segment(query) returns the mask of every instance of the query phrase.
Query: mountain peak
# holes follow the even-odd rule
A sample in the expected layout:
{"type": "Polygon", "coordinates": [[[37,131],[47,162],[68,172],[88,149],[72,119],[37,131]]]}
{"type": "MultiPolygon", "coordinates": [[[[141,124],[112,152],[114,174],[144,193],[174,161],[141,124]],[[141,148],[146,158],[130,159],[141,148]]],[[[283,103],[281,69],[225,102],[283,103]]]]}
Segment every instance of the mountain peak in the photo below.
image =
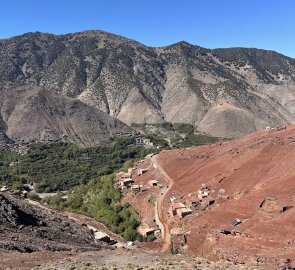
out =
{"type": "Polygon", "coordinates": [[[166,47],[158,48],[148,47],[134,41],[99,30],[91,30],[59,36],[41,33],[30,33],[1,42],[0,51],[0,85],[1,89],[30,85],[43,88],[49,93],[74,98],[127,124],[136,123],[159,123],[168,122],[193,124],[205,133],[221,137],[239,137],[269,126],[276,126],[295,122],[294,109],[295,95],[295,60],[273,52],[251,48],[235,48],[210,50],[182,41],[166,47]]]}

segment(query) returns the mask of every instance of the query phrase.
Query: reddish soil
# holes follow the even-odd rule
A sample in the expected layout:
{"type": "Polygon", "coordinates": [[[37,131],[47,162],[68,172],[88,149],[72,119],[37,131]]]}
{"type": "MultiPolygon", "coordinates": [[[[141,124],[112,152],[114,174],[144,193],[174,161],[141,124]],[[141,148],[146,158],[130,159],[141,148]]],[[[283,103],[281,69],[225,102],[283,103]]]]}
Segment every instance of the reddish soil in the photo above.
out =
{"type": "Polygon", "coordinates": [[[170,238],[168,225],[166,222],[165,215],[162,214],[163,210],[162,205],[163,201],[166,197],[166,194],[171,183],[169,176],[165,174],[161,168],[157,167],[158,164],[156,159],[152,158],[146,158],[145,162],[137,164],[132,174],[132,178],[136,184],[143,185],[148,190],[134,194],[129,191],[124,193],[122,201],[124,203],[131,203],[136,210],[140,214],[142,223],[143,224],[152,220],[156,220],[155,216],[155,212],[156,208],[160,220],[164,226],[165,230],[163,239],[160,237],[152,243],[137,243],[137,246],[141,247],[145,249],[160,252],[160,251],[165,253],[169,251],[169,242],[170,238]],[[162,187],[151,187],[148,182],[153,179],[157,180],[162,187]],[[147,172],[139,176],[137,174],[137,169],[149,168],[147,172]]]}
{"type": "MultiPolygon", "coordinates": [[[[77,253],[65,252],[51,252],[45,251],[47,252],[22,253],[0,253],[1,260],[0,265],[0,270],[5,269],[11,269],[28,270],[33,268],[34,267],[40,266],[46,263],[66,258],[71,258],[73,255],[77,257],[77,253]]],[[[85,254],[87,253],[82,253],[85,254]]]]}
{"type": "MultiPolygon", "coordinates": [[[[247,136],[241,139],[210,145],[178,150],[163,151],[158,155],[158,160],[162,167],[174,181],[173,187],[168,194],[182,195],[184,201],[189,199],[188,194],[196,194],[204,183],[216,192],[211,195],[216,202],[202,211],[193,209],[193,214],[179,221],[174,217],[170,217],[170,227],[181,226],[189,232],[188,241],[190,253],[213,259],[225,258],[245,262],[252,262],[273,263],[288,259],[295,260],[295,207],[282,212],[284,206],[295,206],[295,126],[288,126],[285,130],[273,132],[263,131],[247,136]],[[243,222],[235,228],[229,224],[234,218],[238,218],[243,222]],[[219,189],[224,189],[224,196],[229,196],[228,199],[218,198],[219,189]],[[220,233],[221,229],[232,231],[228,236],[220,233]],[[266,202],[263,207],[259,207],[265,199],[266,202]]],[[[168,201],[165,206],[168,211],[168,201]]]]}

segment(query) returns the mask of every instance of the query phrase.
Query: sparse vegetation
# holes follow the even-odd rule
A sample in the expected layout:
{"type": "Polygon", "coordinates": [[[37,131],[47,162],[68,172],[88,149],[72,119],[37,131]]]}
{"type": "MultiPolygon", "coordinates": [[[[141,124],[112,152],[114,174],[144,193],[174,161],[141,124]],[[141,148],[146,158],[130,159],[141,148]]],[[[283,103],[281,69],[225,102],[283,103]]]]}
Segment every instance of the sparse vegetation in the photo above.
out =
{"type": "Polygon", "coordinates": [[[41,198],[34,192],[29,192],[28,194],[28,198],[32,200],[40,202],[41,200],[41,198]]]}
{"type": "Polygon", "coordinates": [[[213,137],[203,133],[199,132],[195,126],[189,124],[181,123],[165,123],[161,124],[132,124],[133,127],[145,133],[148,138],[152,140],[155,144],[159,145],[162,149],[177,148],[187,147],[213,143],[221,139],[222,138],[213,137]]]}

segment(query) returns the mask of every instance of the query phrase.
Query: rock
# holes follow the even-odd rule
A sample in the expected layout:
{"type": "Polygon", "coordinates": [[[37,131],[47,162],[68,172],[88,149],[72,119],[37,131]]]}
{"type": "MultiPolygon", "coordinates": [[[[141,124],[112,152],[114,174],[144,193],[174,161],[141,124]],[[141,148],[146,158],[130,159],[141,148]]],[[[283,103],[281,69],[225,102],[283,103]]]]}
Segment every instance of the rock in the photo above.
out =
{"type": "Polygon", "coordinates": [[[49,211],[30,204],[26,201],[7,194],[0,193],[0,230],[3,232],[0,236],[0,250],[26,252],[42,251],[46,250],[51,251],[74,251],[99,250],[103,247],[100,243],[96,244],[94,241],[94,235],[89,233],[87,227],[81,226],[75,223],[69,223],[67,218],[59,216],[53,211],[49,211]],[[68,224],[65,231],[63,224],[68,224]]]}

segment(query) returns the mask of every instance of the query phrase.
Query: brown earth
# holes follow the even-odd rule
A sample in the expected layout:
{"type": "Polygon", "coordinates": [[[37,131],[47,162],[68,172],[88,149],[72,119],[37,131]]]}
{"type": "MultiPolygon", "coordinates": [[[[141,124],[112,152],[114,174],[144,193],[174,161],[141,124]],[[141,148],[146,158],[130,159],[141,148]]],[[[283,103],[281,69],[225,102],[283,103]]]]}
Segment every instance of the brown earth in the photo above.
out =
{"type": "Polygon", "coordinates": [[[102,249],[107,247],[101,242],[96,242],[93,231],[85,226],[80,225],[57,211],[38,206],[37,204],[28,200],[6,193],[0,192],[0,253],[11,253],[56,252],[64,251],[71,252],[93,251],[102,249]]]}
{"type": "Polygon", "coordinates": [[[217,269],[240,270],[249,270],[260,269],[256,267],[249,267],[244,265],[220,262],[213,263],[201,258],[189,256],[183,256],[161,254],[153,252],[147,252],[140,250],[132,249],[118,250],[111,251],[111,253],[103,250],[98,252],[88,253],[78,255],[75,257],[71,257],[59,260],[55,262],[47,263],[39,267],[33,268],[40,270],[59,270],[86,269],[91,270],[97,269],[104,270],[108,269],[129,270],[150,269],[148,270],[179,269],[189,269],[210,270],[217,269]]]}
{"type": "MultiPolygon", "coordinates": [[[[56,95],[56,99],[50,98],[47,103],[42,94],[42,102],[34,95],[31,100],[18,100],[12,117],[3,117],[3,122],[9,120],[8,131],[2,130],[10,139],[22,140],[39,138],[39,132],[43,133],[42,138],[49,136],[68,135],[72,142],[88,146],[97,144],[98,138],[103,139],[116,127],[125,130],[123,124],[103,115],[101,111],[126,123],[189,123],[197,126],[199,130],[213,136],[235,138],[263,129],[267,126],[275,126],[295,123],[295,60],[275,52],[250,48],[208,49],[193,45],[184,41],[164,47],[153,48],[125,38],[102,31],[85,31],[63,35],[55,35],[37,32],[0,40],[0,93],[4,93],[8,88],[15,100],[15,88],[20,86],[41,87],[48,93],[56,95]],[[82,109],[80,103],[71,103],[65,109],[61,106],[64,100],[58,93],[80,101],[98,110],[82,109]],[[36,115],[35,110],[42,112],[40,116],[36,115]],[[23,129],[19,129],[17,124],[21,125],[23,129]],[[36,125],[39,118],[41,123],[36,125]]],[[[6,106],[2,106],[0,101],[1,112],[6,112],[6,106]]]]}
{"type": "Polygon", "coordinates": [[[63,141],[73,143],[81,147],[88,147],[100,144],[114,137],[119,132],[132,132],[132,129],[118,120],[94,108],[72,98],[57,94],[50,93],[39,87],[30,86],[20,87],[11,90],[1,90],[0,101],[0,141],[4,141],[6,145],[10,139],[16,142],[34,142],[39,141],[45,143],[63,141]]]}
{"type": "MultiPolygon", "coordinates": [[[[287,129],[273,132],[263,131],[252,134],[241,139],[210,145],[177,150],[163,151],[157,157],[161,166],[175,182],[169,194],[183,196],[182,201],[188,203],[190,199],[189,194],[193,197],[201,187],[203,183],[211,188],[211,196],[215,201],[211,206],[201,209],[192,207],[194,213],[180,220],[169,216],[170,229],[177,226],[182,226],[187,232],[189,250],[191,254],[203,256],[212,259],[227,259],[235,261],[251,263],[262,263],[272,265],[280,265],[287,260],[290,261],[295,260],[295,208],[291,207],[295,205],[295,126],[288,126],[287,129]],[[239,225],[234,227],[229,224],[234,218],[238,218],[243,222],[239,225]],[[221,229],[228,231],[228,235],[220,233],[221,229]]],[[[165,206],[168,211],[168,200],[165,200],[165,206]]]]}

